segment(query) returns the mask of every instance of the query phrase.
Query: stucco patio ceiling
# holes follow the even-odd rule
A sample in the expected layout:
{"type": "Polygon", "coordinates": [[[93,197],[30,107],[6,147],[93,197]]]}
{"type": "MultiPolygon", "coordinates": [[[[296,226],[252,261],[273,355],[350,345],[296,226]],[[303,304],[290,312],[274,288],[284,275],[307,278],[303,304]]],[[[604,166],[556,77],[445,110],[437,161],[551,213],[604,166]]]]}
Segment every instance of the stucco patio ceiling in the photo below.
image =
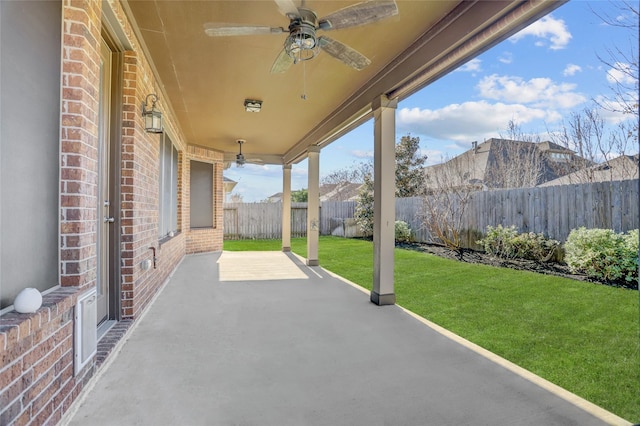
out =
{"type": "MultiPolygon", "coordinates": [[[[287,28],[289,21],[272,1],[152,1],[122,0],[142,39],[162,86],[156,89],[161,97],[161,108],[172,108],[189,143],[223,151],[231,162],[238,150],[237,139],[246,139],[243,152],[247,158],[275,164],[296,162],[304,158],[307,147],[311,145],[325,145],[371,117],[370,104],[382,94],[401,100],[558,7],[563,1],[397,1],[398,15],[363,26],[332,31],[326,35],[355,49],[370,59],[372,64],[360,71],[349,67],[322,51],[314,59],[294,65],[284,73],[270,73],[271,67],[282,48],[287,33],[230,37],[210,37],[205,34],[205,24],[214,22],[287,28]],[[262,111],[257,113],[244,112],[244,99],[262,100],[262,111]]],[[[307,0],[304,4],[320,17],[359,2],[307,0]]]]}

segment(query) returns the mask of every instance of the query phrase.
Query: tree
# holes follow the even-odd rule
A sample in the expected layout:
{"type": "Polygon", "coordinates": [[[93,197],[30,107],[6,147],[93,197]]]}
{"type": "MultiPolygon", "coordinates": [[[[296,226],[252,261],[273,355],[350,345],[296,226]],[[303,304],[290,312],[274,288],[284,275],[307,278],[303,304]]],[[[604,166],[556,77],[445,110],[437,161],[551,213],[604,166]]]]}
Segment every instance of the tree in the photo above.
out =
{"type": "MultiPolygon", "coordinates": [[[[599,109],[594,107],[571,113],[567,121],[563,121],[562,128],[557,132],[551,133],[553,141],[558,144],[574,151],[583,159],[583,164],[574,164],[574,173],[568,176],[572,183],[587,183],[602,180],[601,167],[586,167],[599,163],[608,163],[613,159],[625,155],[637,136],[637,132],[630,131],[629,123],[621,122],[614,126],[608,126],[600,114],[599,109]]],[[[637,170],[625,170],[624,167],[637,169],[637,166],[631,166],[632,162],[619,162],[617,171],[610,167],[609,181],[621,176],[634,175],[637,170]]]]}
{"type": "Polygon", "coordinates": [[[235,203],[242,203],[243,201],[243,197],[240,193],[234,192],[230,194],[229,198],[230,202],[235,203]]]}
{"type": "MultiPolygon", "coordinates": [[[[411,137],[409,134],[402,137],[400,141],[395,146],[396,167],[395,170],[395,192],[397,197],[402,198],[412,197],[422,195],[424,188],[424,173],[423,168],[428,156],[420,154],[419,137],[411,137]]],[[[371,235],[373,231],[373,201],[374,183],[373,168],[371,164],[367,168],[363,168],[363,183],[358,196],[355,214],[355,218],[363,232],[367,235],[371,235]]]]}
{"type": "Polygon", "coordinates": [[[606,49],[606,56],[597,55],[600,62],[609,68],[607,79],[611,83],[610,94],[594,101],[601,107],[606,110],[620,113],[634,117],[630,130],[637,142],[638,134],[639,105],[638,101],[639,85],[638,50],[638,40],[640,17],[640,12],[637,2],[618,1],[620,2],[612,2],[617,8],[616,16],[595,14],[607,25],[620,28],[628,33],[628,44],[624,46],[614,46],[606,49]]]}
{"type": "Polygon", "coordinates": [[[439,167],[431,172],[428,177],[430,183],[428,193],[424,196],[422,210],[419,214],[423,227],[429,232],[431,240],[453,249],[459,249],[462,245],[463,232],[462,227],[463,220],[466,209],[474,192],[482,189],[482,184],[470,182],[465,178],[475,166],[475,156],[464,156],[455,161],[446,161],[446,167],[439,167]]]}
{"type": "Polygon", "coordinates": [[[364,176],[364,181],[359,191],[354,217],[365,236],[369,236],[373,234],[374,210],[374,189],[373,174],[370,173],[364,176]]]}
{"type": "Polygon", "coordinates": [[[485,183],[489,186],[496,188],[512,188],[533,187],[539,184],[544,172],[544,161],[543,156],[537,145],[541,141],[538,135],[527,134],[523,132],[519,124],[513,120],[509,120],[505,138],[507,142],[494,142],[499,145],[495,151],[496,154],[486,172],[485,183]]]}
{"type": "Polygon", "coordinates": [[[307,202],[308,200],[308,190],[303,188],[303,189],[298,190],[294,191],[291,192],[291,201],[294,202],[307,202]]]}
{"type": "Polygon", "coordinates": [[[396,165],[395,176],[396,174],[396,197],[405,198],[417,196],[423,194],[424,184],[424,173],[423,168],[427,160],[427,156],[420,153],[420,139],[417,137],[411,137],[409,133],[408,135],[402,137],[400,141],[395,147],[396,165]]]}
{"type": "Polygon", "coordinates": [[[339,169],[333,171],[321,179],[321,184],[325,185],[351,183],[362,183],[364,180],[364,175],[369,172],[370,166],[365,162],[358,163],[354,162],[352,166],[339,169]]]}
{"type": "Polygon", "coordinates": [[[321,185],[333,185],[335,194],[331,198],[337,201],[345,201],[350,195],[349,184],[356,183],[364,183],[364,177],[370,170],[372,166],[371,166],[370,162],[364,162],[356,163],[354,162],[352,166],[341,169],[335,170],[321,179],[321,185]]]}

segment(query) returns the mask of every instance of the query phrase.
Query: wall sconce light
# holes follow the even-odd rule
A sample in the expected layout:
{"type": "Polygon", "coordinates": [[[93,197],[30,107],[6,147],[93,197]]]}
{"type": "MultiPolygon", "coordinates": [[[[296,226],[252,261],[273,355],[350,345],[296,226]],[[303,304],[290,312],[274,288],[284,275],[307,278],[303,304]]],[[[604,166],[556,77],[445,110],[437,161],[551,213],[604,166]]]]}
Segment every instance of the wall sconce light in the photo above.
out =
{"type": "Polygon", "coordinates": [[[158,98],[156,94],[149,94],[146,98],[145,102],[142,107],[142,115],[144,119],[145,130],[150,133],[163,133],[162,118],[162,113],[156,109],[156,105],[158,98]],[[151,109],[147,109],[149,104],[149,98],[152,98],[151,109]]]}
{"type": "Polygon", "coordinates": [[[255,100],[245,99],[244,103],[245,111],[248,112],[260,112],[262,103],[263,102],[259,100],[255,100]]]}

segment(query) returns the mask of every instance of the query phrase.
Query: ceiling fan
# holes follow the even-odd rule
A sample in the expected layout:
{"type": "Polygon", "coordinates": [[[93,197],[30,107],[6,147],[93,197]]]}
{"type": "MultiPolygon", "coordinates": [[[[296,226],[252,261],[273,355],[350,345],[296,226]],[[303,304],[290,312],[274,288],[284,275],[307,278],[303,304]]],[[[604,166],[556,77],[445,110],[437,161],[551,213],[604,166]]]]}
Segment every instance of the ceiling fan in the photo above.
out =
{"type": "Polygon", "coordinates": [[[367,24],[399,14],[395,0],[373,0],[355,4],[339,10],[319,19],[316,13],[311,9],[304,7],[304,0],[301,6],[297,7],[292,0],[274,0],[282,14],[290,20],[288,28],[278,27],[242,25],[223,23],[210,23],[204,24],[204,30],[207,35],[215,37],[279,34],[288,33],[282,50],[276,59],[271,69],[271,73],[279,73],[284,72],[293,64],[311,59],[317,55],[320,49],[349,66],[360,71],[371,63],[369,59],[349,46],[324,35],[318,37],[315,33],[319,30],[327,31],[353,27],[367,24]]]}
{"type": "Polygon", "coordinates": [[[243,167],[247,162],[257,164],[263,164],[263,163],[262,159],[258,158],[251,158],[247,159],[242,152],[242,146],[247,141],[243,139],[239,139],[235,142],[237,142],[239,146],[239,152],[236,156],[236,163],[237,167],[243,167]]]}

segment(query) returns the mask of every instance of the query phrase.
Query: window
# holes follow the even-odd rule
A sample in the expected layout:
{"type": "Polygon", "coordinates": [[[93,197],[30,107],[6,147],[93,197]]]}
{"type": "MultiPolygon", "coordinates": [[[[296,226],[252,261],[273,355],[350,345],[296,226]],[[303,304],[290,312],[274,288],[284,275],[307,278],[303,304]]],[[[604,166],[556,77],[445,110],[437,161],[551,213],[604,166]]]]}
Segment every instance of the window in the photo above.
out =
{"type": "Polygon", "coordinates": [[[213,205],[214,201],[213,192],[213,186],[214,168],[213,164],[205,163],[197,161],[191,161],[190,166],[190,228],[211,228],[214,226],[213,211],[213,205]]]}
{"type": "Polygon", "coordinates": [[[160,147],[160,177],[159,206],[159,237],[164,238],[177,231],[177,221],[178,213],[177,209],[178,179],[178,151],[174,146],[170,138],[166,133],[162,133],[160,147]]]}
{"type": "Polygon", "coordinates": [[[557,152],[551,152],[550,155],[551,160],[557,162],[569,162],[571,158],[570,154],[557,152]]]}

